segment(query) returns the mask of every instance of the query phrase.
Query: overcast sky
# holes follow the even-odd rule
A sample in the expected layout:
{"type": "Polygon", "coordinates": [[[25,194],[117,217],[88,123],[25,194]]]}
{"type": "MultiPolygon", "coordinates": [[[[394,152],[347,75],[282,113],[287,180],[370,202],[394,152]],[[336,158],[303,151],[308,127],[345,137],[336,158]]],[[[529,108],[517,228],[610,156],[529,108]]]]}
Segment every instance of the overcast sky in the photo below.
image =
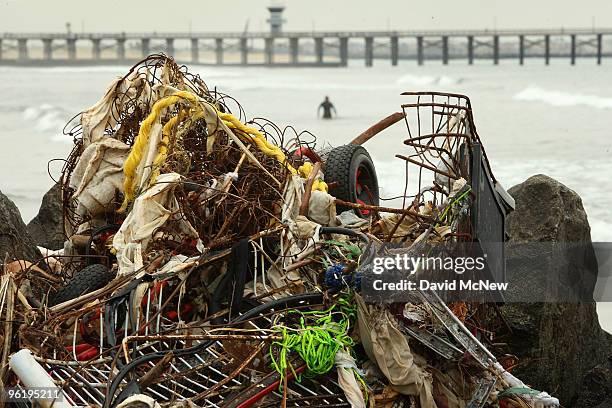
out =
{"type": "MultiPolygon", "coordinates": [[[[395,29],[399,30],[422,29],[547,28],[570,27],[577,28],[612,27],[612,0],[459,0],[285,0],[286,30],[376,30],[395,29]]],[[[66,22],[71,22],[73,31],[188,31],[241,31],[248,25],[250,31],[267,30],[267,10],[270,0],[169,0],[0,0],[0,32],[11,32],[64,31],[66,22]]]]}

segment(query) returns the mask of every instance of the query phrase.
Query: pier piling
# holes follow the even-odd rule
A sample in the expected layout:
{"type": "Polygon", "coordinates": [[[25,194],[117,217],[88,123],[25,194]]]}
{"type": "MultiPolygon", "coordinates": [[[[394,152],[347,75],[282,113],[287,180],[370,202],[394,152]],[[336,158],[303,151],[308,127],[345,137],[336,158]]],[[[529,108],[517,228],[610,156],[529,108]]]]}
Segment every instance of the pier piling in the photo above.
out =
{"type": "Polygon", "coordinates": [[[423,37],[421,36],[417,36],[417,61],[418,65],[423,65],[424,60],[423,37]]]}
{"type": "Polygon", "coordinates": [[[323,62],[324,50],[324,38],[322,37],[315,37],[315,50],[316,60],[318,64],[322,64],[323,62]]]}
{"type": "Polygon", "coordinates": [[[473,36],[469,36],[467,37],[468,43],[467,42],[468,64],[472,65],[474,61],[474,38],[473,36]]]}
{"type": "Polygon", "coordinates": [[[19,38],[18,41],[18,57],[19,61],[24,61],[29,59],[27,43],[28,40],[25,38],[19,38]]]}
{"type": "Polygon", "coordinates": [[[272,37],[266,37],[265,40],[264,54],[265,56],[265,63],[268,65],[272,65],[274,61],[274,38],[272,37]]]}
{"type": "Polygon", "coordinates": [[[497,35],[496,34],[493,38],[493,63],[496,65],[500,64],[499,63],[499,36],[497,35]]]}
{"type": "Polygon", "coordinates": [[[51,38],[44,38],[42,39],[43,43],[43,59],[46,60],[52,60],[52,52],[53,50],[52,45],[53,39],[51,38]]]}
{"type": "Polygon", "coordinates": [[[150,38],[142,38],[141,41],[141,55],[143,58],[150,54],[150,38]]]}
{"type": "Polygon", "coordinates": [[[197,38],[191,38],[190,42],[191,62],[194,63],[198,63],[199,61],[199,39],[197,38]]]}
{"type": "Polygon", "coordinates": [[[119,61],[122,61],[126,59],[126,52],[125,45],[126,39],[124,38],[117,38],[117,57],[119,61]]]}
{"type": "Polygon", "coordinates": [[[223,38],[216,38],[215,41],[215,47],[216,63],[217,65],[221,65],[223,64],[223,60],[224,54],[223,56],[224,51],[223,44],[223,38]]]}
{"type": "Polygon", "coordinates": [[[442,61],[443,65],[448,65],[449,55],[448,40],[448,36],[443,36],[442,39],[442,61]]]}
{"type": "Polygon", "coordinates": [[[290,59],[291,63],[295,65],[299,63],[299,38],[297,37],[292,37],[289,39],[290,59]]]}
{"type": "Polygon", "coordinates": [[[603,35],[602,34],[598,34],[597,37],[597,64],[600,65],[601,65],[602,61],[602,39],[603,35]]]}
{"type": "Polygon", "coordinates": [[[340,61],[341,66],[347,66],[348,64],[348,37],[340,37],[339,41],[339,45],[340,61]]]}
{"type": "Polygon", "coordinates": [[[170,56],[173,56],[175,52],[174,47],[174,38],[166,38],[166,54],[170,56]]]}
{"type": "Polygon", "coordinates": [[[390,41],[391,66],[395,66],[398,64],[399,56],[399,40],[398,36],[391,36],[390,41]]]}
{"type": "Polygon", "coordinates": [[[365,64],[368,68],[369,67],[373,66],[373,37],[367,36],[369,37],[365,37],[365,64]]]}
{"type": "Polygon", "coordinates": [[[92,38],[92,58],[97,61],[101,59],[101,39],[99,38],[92,38]]]}
{"type": "Polygon", "coordinates": [[[246,66],[248,63],[248,40],[246,37],[242,37],[241,39],[240,37],[240,52],[241,56],[240,61],[241,65],[246,66]]]}

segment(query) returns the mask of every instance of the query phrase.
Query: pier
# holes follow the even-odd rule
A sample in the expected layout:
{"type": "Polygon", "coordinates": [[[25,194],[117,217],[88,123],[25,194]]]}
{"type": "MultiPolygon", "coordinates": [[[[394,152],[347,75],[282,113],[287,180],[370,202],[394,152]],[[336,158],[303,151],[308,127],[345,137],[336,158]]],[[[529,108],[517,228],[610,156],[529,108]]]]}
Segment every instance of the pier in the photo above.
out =
{"type": "Polygon", "coordinates": [[[599,64],[612,55],[612,29],[579,29],[535,30],[387,31],[301,32],[246,32],[210,33],[204,32],[144,33],[7,33],[0,35],[0,65],[83,65],[120,64],[134,62],[154,52],[161,52],[175,57],[178,61],[195,64],[254,66],[347,66],[349,60],[361,60],[366,67],[381,63],[396,65],[401,61],[410,60],[420,65],[430,62],[448,64],[455,61],[473,64],[478,60],[498,64],[503,60],[513,60],[522,65],[528,59],[538,59],[548,65],[552,59],[564,59],[570,65],[589,58],[599,64]]]}

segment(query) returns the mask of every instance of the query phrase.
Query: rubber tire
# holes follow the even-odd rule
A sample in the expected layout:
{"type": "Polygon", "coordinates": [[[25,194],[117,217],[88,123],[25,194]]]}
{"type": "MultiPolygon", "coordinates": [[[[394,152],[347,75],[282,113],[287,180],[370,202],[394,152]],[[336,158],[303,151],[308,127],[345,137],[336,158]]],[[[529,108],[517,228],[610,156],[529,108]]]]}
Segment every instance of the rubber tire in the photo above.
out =
{"type": "MultiPolygon", "coordinates": [[[[365,148],[359,145],[348,144],[334,148],[328,153],[324,171],[326,184],[337,183],[336,187],[330,188],[329,193],[338,199],[349,202],[357,203],[356,178],[357,172],[360,167],[366,169],[369,174],[369,179],[367,185],[372,195],[372,201],[370,198],[362,199],[365,203],[373,205],[379,205],[379,191],[377,178],[375,168],[370,156],[365,148]]],[[[352,209],[338,205],[337,213],[352,209]]],[[[361,217],[367,217],[359,210],[355,209],[355,213],[361,217]]]]}
{"type": "Polygon", "coordinates": [[[49,302],[49,306],[56,305],[78,297],[82,295],[104,287],[108,283],[116,276],[104,265],[100,264],[94,264],[86,267],[74,275],[74,277],[66,285],[50,296],[49,302]]]}

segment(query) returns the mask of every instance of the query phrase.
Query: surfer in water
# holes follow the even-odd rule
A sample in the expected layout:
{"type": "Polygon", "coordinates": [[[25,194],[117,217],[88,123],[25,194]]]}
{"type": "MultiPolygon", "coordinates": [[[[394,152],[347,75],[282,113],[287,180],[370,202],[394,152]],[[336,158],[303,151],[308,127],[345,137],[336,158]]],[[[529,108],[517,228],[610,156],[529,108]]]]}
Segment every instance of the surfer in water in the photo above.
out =
{"type": "Polygon", "coordinates": [[[325,96],[325,97],[324,101],[320,104],[318,108],[317,115],[319,118],[321,109],[323,109],[323,119],[331,119],[332,117],[332,109],[334,114],[337,118],[337,112],[334,106],[330,101],[328,96],[325,96]]]}

